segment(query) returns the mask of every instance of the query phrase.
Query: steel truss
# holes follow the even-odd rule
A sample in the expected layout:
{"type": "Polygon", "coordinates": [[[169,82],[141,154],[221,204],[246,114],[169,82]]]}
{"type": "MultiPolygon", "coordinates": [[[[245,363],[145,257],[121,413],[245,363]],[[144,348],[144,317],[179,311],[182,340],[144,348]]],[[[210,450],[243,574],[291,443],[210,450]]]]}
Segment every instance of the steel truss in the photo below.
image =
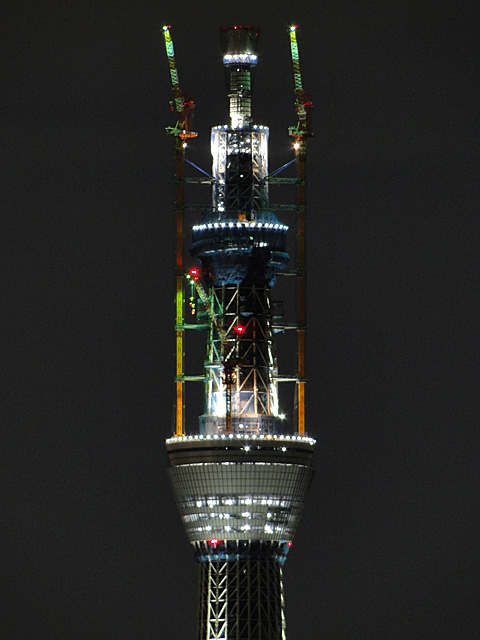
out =
{"type": "MultiPolygon", "coordinates": [[[[232,422],[235,429],[241,423],[245,433],[250,432],[269,432],[269,418],[276,418],[278,414],[277,366],[274,348],[272,321],[272,312],[269,287],[232,285],[219,288],[212,288],[210,294],[213,311],[221,321],[222,329],[228,337],[222,341],[218,331],[212,325],[207,347],[206,376],[206,414],[222,416],[225,412],[222,402],[225,396],[225,380],[222,374],[226,366],[230,363],[234,371],[231,399],[232,422]],[[240,326],[241,332],[236,331],[240,326]]],[[[217,426],[224,426],[222,417],[217,426]]]]}
{"type": "Polygon", "coordinates": [[[273,559],[251,560],[235,559],[233,560],[209,560],[200,563],[199,588],[199,616],[197,640],[286,640],[286,629],[284,613],[284,603],[281,565],[273,559]]]}
{"type": "Polygon", "coordinates": [[[226,211],[239,211],[246,214],[247,219],[251,219],[251,212],[268,207],[268,186],[264,180],[268,172],[268,161],[267,150],[268,132],[267,128],[245,130],[225,129],[216,126],[212,131],[213,174],[215,178],[213,193],[213,207],[221,212],[226,211]]]}

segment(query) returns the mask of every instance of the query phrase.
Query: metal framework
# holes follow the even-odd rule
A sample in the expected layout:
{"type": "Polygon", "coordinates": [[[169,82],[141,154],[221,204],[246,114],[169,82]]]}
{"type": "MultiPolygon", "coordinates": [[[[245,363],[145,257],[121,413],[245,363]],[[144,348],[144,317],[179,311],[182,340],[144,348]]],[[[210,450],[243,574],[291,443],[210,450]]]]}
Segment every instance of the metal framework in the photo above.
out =
{"type": "Polygon", "coordinates": [[[267,127],[254,125],[248,132],[240,129],[229,129],[224,126],[214,127],[212,131],[211,143],[213,163],[214,188],[212,193],[213,199],[212,206],[221,212],[228,210],[245,212],[246,216],[251,220],[251,211],[268,208],[268,187],[265,181],[268,171],[268,159],[267,150],[269,131],[267,127]]]}
{"type": "Polygon", "coordinates": [[[244,433],[275,433],[278,429],[278,414],[277,367],[274,349],[271,302],[268,287],[230,285],[211,289],[211,297],[216,315],[223,318],[223,330],[212,323],[207,348],[205,394],[205,412],[201,419],[201,432],[213,434],[224,432],[226,416],[232,415],[231,428],[244,433]],[[226,382],[227,369],[231,377],[229,386],[226,382]],[[226,406],[230,396],[231,410],[226,406]]]}
{"type": "Polygon", "coordinates": [[[279,563],[271,559],[262,561],[237,559],[232,561],[222,560],[210,560],[200,563],[199,588],[199,609],[198,640],[249,640],[253,638],[261,638],[285,640],[286,634],[282,577],[282,569],[279,563]]]}

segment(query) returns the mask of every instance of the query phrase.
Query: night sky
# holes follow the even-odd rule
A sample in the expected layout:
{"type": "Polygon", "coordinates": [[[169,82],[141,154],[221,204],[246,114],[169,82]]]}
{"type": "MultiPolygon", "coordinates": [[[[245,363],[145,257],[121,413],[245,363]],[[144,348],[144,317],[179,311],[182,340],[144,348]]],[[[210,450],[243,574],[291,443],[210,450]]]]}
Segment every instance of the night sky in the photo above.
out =
{"type": "Polygon", "coordinates": [[[288,640],[471,640],[480,637],[478,605],[479,370],[478,313],[478,78],[479,4],[474,2],[342,1],[316,3],[258,2],[80,2],[14,3],[2,14],[1,179],[1,249],[0,524],[0,638],[7,640],[123,640],[194,639],[197,569],[168,486],[164,440],[172,431],[173,379],[173,146],[163,127],[174,124],[162,25],[171,24],[182,87],[196,101],[195,128],[200,134],[189,150],[189,159],[209,170],[209,127],[227,122],[227,104],[218,35],[221,24],[253,24],[262,26],[253,106],[256,123],[270,125],[270,165],[272,170],[293,158],[287,128],[295,123],[288,26],[296,22],[305,88],[315,102],[314,139],[308,147],[308,189],[308,433],[317,439],[316,478],[285,571],[288,640]]]}

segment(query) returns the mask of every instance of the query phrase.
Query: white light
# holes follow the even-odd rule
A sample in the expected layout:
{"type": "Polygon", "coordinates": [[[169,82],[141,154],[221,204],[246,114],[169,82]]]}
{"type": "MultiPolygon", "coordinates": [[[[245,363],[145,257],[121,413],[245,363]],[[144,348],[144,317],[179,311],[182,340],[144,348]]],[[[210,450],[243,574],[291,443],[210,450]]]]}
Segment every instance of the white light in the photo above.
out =
{"type": "Polygon", "coordinates": [[[242,517],[249,518],[251,517],[251,513],[247,511],[241,513],[242,517]]]}
{"type": "Polygon", "coordinates": [[[228,54],[224,55],[223,60],[224,64],[237,63],[257,63],[257,55],[245,53],[239,54],[228,54]]]}

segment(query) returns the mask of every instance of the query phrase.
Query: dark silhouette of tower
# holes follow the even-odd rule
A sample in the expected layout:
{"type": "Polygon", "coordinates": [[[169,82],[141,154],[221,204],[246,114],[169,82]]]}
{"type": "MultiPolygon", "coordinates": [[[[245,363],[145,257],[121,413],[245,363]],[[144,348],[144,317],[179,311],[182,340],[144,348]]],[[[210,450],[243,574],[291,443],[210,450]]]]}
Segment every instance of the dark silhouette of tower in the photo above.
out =
{"type": "MultiPolygon", "coordinates": [[[[177,430],[167,441],[169,472],[178,508],[200,568],[198,640],[284,640],[285,629],[282,569],[292,543],[313,474],[312,459],[315,441],[304,434],[302,405],[302,428],[294,435],[282,435],[283,418],[279,408],[275,335],[279,321],[278,306],[270,297],[278,273],[284,270],[289,260],[286,245],[288,227],[277,218],[277,207],[269,205],[268,127],[252,124],[251,99],[257,56],[256,50],[259,28],[248,26],[222,27],[221,39],[230,110],[230,124],[212,128],[212,207],[205,211],[201,223],[193,226],[190,253],[195,266],[187,276],[191,287],[190,306],[197,318],[197,327],[207,332],[204,372],[204,408],[197,427],[187,424],[187,435],[183,426],[183,342],[182,333],[189,325],[183,321],[185,275],[179,249],[179,234],[183,233],[183,196],[178,190],[182,185],[183,173],[179,175],[187,137],[193,137],[184,122],[169,131],[175,135],[177,166],[177,430]]],[[[297,163],[304,168],[305,131],[295,131],[297,163]]],[[[304,343],[304,302],[297,329],[304,343]]],[[[304,372],[295,379],[304,391],[304,372]]],[[[304,284],[305,265],[298,274],[304,284]]],[[[191,113],[193,102],[184,101],[191,113]]],[[[304,189],[304,177],[296,180],[304,189]]]]}

